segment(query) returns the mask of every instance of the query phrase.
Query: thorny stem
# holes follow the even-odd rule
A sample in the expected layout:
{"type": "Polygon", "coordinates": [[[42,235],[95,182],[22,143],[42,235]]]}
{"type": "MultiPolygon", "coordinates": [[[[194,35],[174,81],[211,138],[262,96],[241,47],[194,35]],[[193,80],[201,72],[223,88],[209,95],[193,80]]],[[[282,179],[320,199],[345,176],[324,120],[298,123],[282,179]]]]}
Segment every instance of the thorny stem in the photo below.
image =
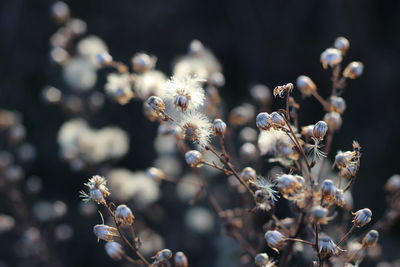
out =
{"type": "Polygon", "coordinates": [[[121,230],[120,226],[116,219],[114,212],[111,209],[108,203],[104,203],[105,207],[106,207],[109,214],[113,219],[120,236],[125,244],[131,249],[146,266],[151,267],[151,265],[142,255],[129,241],[124,235],[121,230]]]}

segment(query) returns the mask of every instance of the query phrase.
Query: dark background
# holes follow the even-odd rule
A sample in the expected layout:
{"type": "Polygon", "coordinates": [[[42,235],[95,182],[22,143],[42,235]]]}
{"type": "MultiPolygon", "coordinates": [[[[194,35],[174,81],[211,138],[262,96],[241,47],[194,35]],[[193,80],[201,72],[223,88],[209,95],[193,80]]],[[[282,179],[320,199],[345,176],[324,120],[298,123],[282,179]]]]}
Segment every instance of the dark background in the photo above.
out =
{"type": "MultiPolygon", "coordinates": [[[[186,52],[187,46],[192,39],[199,39],[213,51],[222,64],[227,83],[221,92],[229,107],[236,105],[249,98],[248,89],[250,85],[259,82],[272,86],[294,81],[301,73],[312,77],[324,97],[329,94],[329,72],[323,70],[319,61],[320,52],[332,45],[335,38],[342,35],[350,40],[351,48],[344,61],[359,60],[365,64],[365,72],[361,78],[350,82],[344,94],[347,104],[342,130],[335,137],[332,151],[350,149],[352,140],[358,140],[364,149],[360,174],[354,190],[355,208],[369,207],[373,210],[375,219],[380,217],[385,209],[383,185],[389,176],[399,171],[399,94],[398,81],[400,54],[400,1],[347,0],[305,1],[250,1],[227,0],[223,1],[153,0],[134,1],[130,0],[72,0],[67,2],[70,6],[72,15],[87,22],[89,33],[97,35],[106,42],[114,58],[127,62],[135,52],[146,51],[158,56],[157,67],[169,75],[171,71],[171,63],[175,57],[186,52]]],[[[44,184],[43,198],[64,200],[70,207],[69,215],[66,219],[76,228],[74,239],[61,247],[61,257],[67,266],[105,266],[111,264],[102,249],[97,246],[90,230],[94,221],[85,222],[77,214],[75,207],[79,200],[77,195],[86,174],[74,174],[57,156],[56,134],[60,126],[68,117],[57,107],[44,105],[40,98],[41,88],[59,79],[59,69],[48,60],[49,38],[57,29],[48,12],[52,1],[29,0],[1,0],[0,5],[0,108],[21,111],[28,133],[28,140],[38,148],[38,156],[31,172],[43,178],[44,184]]],[[[152,139],[155,135],[156,126],[146,121],[141,114],[141,107],[137,102],[123,107],[108,103],[103,112],[94,119],[100,124],[109,123],[118,125],[128,131],[134,141],[130,154],[118,164],[134,170],[147,168],[153,160],[152,139]],[[140,154],[134,151],[147,151],[140,154]]],[[[313,123],[322,117],[323,113],[316,101],[312,99],[302,101],[302,124],[313,123]]],[[[390,233],[382,236],[386,260],[392,260],[397,258],[394,252],[400,247],[398,224],[390,233]]],[[[201,262],[211,264],[212,245],[205,257],[201,262]]],[[[5,255],[7,242],[0,242],[0,259],[5,255]]],[[[103,78],[98,81],[98,88],[102,87],[103,78]]],[[[208,244],[199,242],[207,250],[208,244]]]]}

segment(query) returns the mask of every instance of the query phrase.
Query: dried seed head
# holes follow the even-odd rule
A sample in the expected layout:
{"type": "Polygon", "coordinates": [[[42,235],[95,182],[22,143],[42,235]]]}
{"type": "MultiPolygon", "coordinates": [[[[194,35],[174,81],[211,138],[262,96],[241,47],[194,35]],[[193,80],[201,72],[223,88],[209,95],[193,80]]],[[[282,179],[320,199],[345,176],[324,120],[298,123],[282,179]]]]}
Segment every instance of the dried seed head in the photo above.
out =
{"type": "Polygon", "coordinates": [[[277,112],[273,112],[269,115],[271,116],[271,121],[273,126],[276,127],[276,128],[285,126],[286,123],[284,117],[283,119],[282,115],[277,112]]]}
{"type": "Polygon", "coordinates": [[[335,197],[336,201],[335,199],[336,206],[337,205],[341,207],[344,207],[346,204],[345,196],[343,190],[341,189],[336,189],[335,197]]]}
{"type": "Polygon", "coordinates": [[[304,188],[305,181],[303,180],[305,179],[300,176],[296,175],[296,176],[288,174],[285,174],[280,176],[276,179],[277,187],[281,193],[282,195],[286,196],[297,193],[304,188]]]}
{"type": "Polygon", "coordinates": [[[102,52],[97,54],[97,60],[101,66],[106,66],[110,65],[113,61],[113,59],[112,57],[108,52],[104,51],[102,52]]]}
{"type": "Polygon", "coordinates": [[[224,136],[224,133],[225,135],[227,125],[226,124],[223,120],[219,119],[215,119],[213,123],[213,130],[216,135],[224,136]]]}
{"type": "Polygon", "coordinates": [[[172,256],[172,254],[171,250],[167,249],[163,249],[163,250],[158,251],[154,257],[154,264],[158,264],[165,261],[169,260],[172,256]]]}
{"type": "Polygon", "coordinates": [[[343,55],[345,55],[348,50],[350,46],[348,39],[344,37],[337,37],[334,43],[334,47],[342,52],[343,55]]]}
{"type": "Polygon", "coordinates": [[[330,237],[326,236],[321,236],[318,241],[318,247],[319,253],[323,256],[330,256],[336,254],[337,248],[336,250],[336,245],[330,237]]]}
{"type": "Polygon", "coordinates": [[[125,254],[122,247],[119,243],[115,242],[107,242],[105,246],[106,253],[107,253],[109,257],[115,260],[121,260],[125,254]]]}
{"type": "Polygon", "coordinates": [[[250,167],[246,167],[241,171],[240,175],[243,180],[247,182],[252,181],[256,181],[257,175],[256,171],[252,168],[250,167]]]}
{"type": "Polygon", "coordinates": [[[183,115],[179,123],[179,125],[183,132],[186,139],[187,140],[196,144],[203,148],[208,144],[210,137],[212,133],[212,124],[206,116],[201,113],[195,112],[188,112],[183,115]]]}
{"type": "Polygon", "coordinates": [[[330,131],[335,131],[339,129],[341,127],[342,123],[342,119],[340,114],[336,112],[328,112],[330,113],[326,113],[324,117],[324,121],[328,124],[328,127],[330,131]]]}
{"type": "Polygon", "coordinates": [[[332,180],[328,179],[326,179],[322,182],[321,187],[321,191],[322,199],[323,199],[328,202],[331,202],[335,201],[336,193],[336,188],[332,180]]]}
{"type": "Polygon", "coordinates": [[[104,224],[94,225],[93,231],[96,237],[99,239],[109,242],[113,241],[114,237],[120,236],[119,235],[118,230],[115,228],[104,224]]]}
{"type": "Polygon", "coordinates": [[[332,96],[329,99],[330,107],[330,111],[332,111],[336,112],[342,115],[346,108],[346,104],[345,100],[342,97],[332,96]]]}
{"type": "Polygon", "coordinates": [[[165,87],[165,92],[163,98],[168,102],[173,104],[177,109],[182,111],[191,110],[196,110],[198,107],[203,106],[205,98],[205,93],[202,87],[203,80],[190,76],[177,77],[173,76],[166,82],[165,87]]]}
{"type": "Polygon", "coordinates": [[[385,190],[386,190],[391,193],[396,192],[400,190],[400,175],[398,174],[394,174],[396,175],[392,175],[388,180],[385,185],[385,190]]]}
{"type": "Polygon", "coordinates": [[[251,87],[250,92],[251,95],[254,100],[255,101],[260,104],[265,105],[269,104],[272,100],[272,96],[270,88],[265,85],[261,84],[258,84],[251,87]]]}
{"type": "Polygon", "coordinates": [[[194,167],[198,168],[202,166],[202,163],[203,159],[202,155],[199,151],[195,150],[191,150],[191,151],[186,152],[185,157],[185,159],[187,163],[190,167],[194,167]]]}
{"type": "Polygon", "coordinates": [[[319,121],[314,125],[313,130],[313,135],[316,139],[321,140],[323,140],[325,136],[328,129],[328,126],[326,122],[324,121],[319,121]]]}
{"type": "Polygon", "coordinates": [[[129,225],[133,224],[135,217],[132,212],[130,208],[123,204],[117,207],[115,211],[115,216],[119,224],[128,225],[129,225]]]}
{"type": "Polygon", "coordinates": [[[109,190],[106,186],[106,179],[98,175],[96,175],[89,179],[88,183],[83,184],[88,187],[89,193],[90,194],[88,194],[83,191],[80,192],[84,200],[87,201],[91,200],[96,202],[99,204],[105,204],[106,202],[105,198],[109,196],[110,194],[109,190]]]}
{"type": "Polygon", "coordinates": [[[377,244],[379,237],[379,232],[375,230],[370,230],[365,236],[362,241],[363,248],[364,247],[373,247],[377,244]]]}
{"type": "Polygon", "coordinates": [[[366,208],[362,209],[361,209],[354,213],[352,213],[354,216],[353,221],[352,221],[355,225],[357,227],[362,227],[371,221],[372,213],[370,209],[366,208]]]}
{"type": "Polygon", "coordinates": [[[317,88],[314,82],[308,76],[302,75],[297,78],[296,83],[297,88],[300,90],[303,96],[310,96],[314,92],[318,89],[317,88]]]}
{"type": "Polygon", "coordinates": [[[310,213],[312,222],[316,224],[327,224],[328,222],[327,218],[326,218],[328,214],[328,209],[324,208],[323,207],[319,205],[320,206],[315,206],[312,208],[310,213]]]}
{"type": "Polygon", "coordinates": [[[282,247],[284,245],[286,238],[285,236],[278,231],[276,230],[270,230],[272,231],[267,231],[265,234],[265,239],[267,243],[267,245],[277,252],[279,252],[278,249],[282,247]]]}
{"type": "Polygon", "coordinates": [[[357,169],[358,171],[357,165],[353,163],[350,163],[345,166],[345,167],[340,169],[339,174],[340,177],[343,178],[348,179],[355,176],[357,173],[357,169]]]}
{"type": "Polygon", "coordinates": [[[333,67],[341,63],[342,59],[342,55],[341,51],[335,48],[329,48],[324,51],[323,52],[320,57],[320,60],[322,64],[325,69],[329,66],[329,67],[333,67]]]}
{"type": "Polygon", "coordinates": [[[343,72],[343,76],[350,79],[355,79],[361,76],[363,72],[364,67],[363,63],[359,62],[350,62],[346,67],[343,72]]]}
{"type": "Polygon", "coordinates": [[[337,154],[336,153],[334,165],[335,165],[339,168],[345,168],[352,160],[354,156],[354,154],[352,151],[348,151],[344,152],[340,151],[337,154]]]}
{"type": "Polygon", "coordinates": [[[151,107],[154,111],[158,112],[162,112],[164,111],[166,107],[164,102],[160,97],[154,96],[150,96],[147,100],[146,102],[150,108],[151,107]]]}
{"type": "Polygon", "coordinates": [[[179,251],[180,252],[176,252],[174,258],[174,262],[176,267],[188,267],[188,260],[186,256],[183,252],[179,251]]]}
{"type": "Polygon", "coordinates": [[[150,167],[146,169],[146,174],[152,179],[156,181],[160,181],[164,179],[166,177],[164,172],[161,170],[157,168],[153,167],[150,167]]]}
{"type": "Polygon", "coordinates": [[[156,63],[157,59],[155,56],[151,56],[145,53],[137,53],[132,57],[131,61],[132,65],[134,71],[139,72],[144,72],[154,68],[156,63]]]}
{"type": "Polygon", "coordinates": [[[266,112],[261,112],[263,113],[259,113],[256,118],[256,123],[257,127],[261,130],[269,130],[272,126],[272,116],[266,112]]]}
{"type": "Polygon", "coordinates": [[[273,94],[275,97],[278,96],[282,98],[291,93],[294,87],[292,83],[287,83],[287,84],[275,87],[273,91],[273,94]]]}
{"type": "Polygon", "coordinates": [[[259,267],[265,267],[270,263],[269,256],[265,253],[260,253],[256,255],[254,261],[255,259],[255,265],[259,267]]]}

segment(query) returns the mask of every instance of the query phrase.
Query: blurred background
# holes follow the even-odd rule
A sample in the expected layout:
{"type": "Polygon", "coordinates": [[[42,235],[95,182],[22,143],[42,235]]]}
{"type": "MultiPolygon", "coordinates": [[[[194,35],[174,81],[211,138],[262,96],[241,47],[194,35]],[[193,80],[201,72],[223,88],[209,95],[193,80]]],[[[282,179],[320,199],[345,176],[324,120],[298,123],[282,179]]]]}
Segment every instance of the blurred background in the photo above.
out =
{"type": "MultiPolygon", "coordinates": [[[[169,76],[174,58],[186,53],[188,45],[193,39],[198,39],[213,52],[223,67],[226,83],[220,91],[228,109],[250,100],[249,88],[258,82],[272,87],[294,81],[300,74],[310,76],[317,85],[322,96],[330,94],[330,72],[323,70],[319,61],[320,53],[332,44],[336,37],[344,36],[350,40],[350,48],[344,63],[354,60],[361,61],[366,65],[362,78],[350,81],[343,96],[347,102],[347,109],[343,116],[344,123],[341,130],[335,137],[332,151],[350,150],[352,141],[356,140],[361,144],[363,155],[359,177],[353,190],[355,209],[368,207],[373,211],[375,220],[383,215],[385,208],[384,182],[393,174],[399,172],[400,125],[398,117],[398,82],[400,35],[400,1],[349,0],[305,1],[250,1],[228,0],[213,1],[171,0],[146,1],[128,0],[107,1],[103,0],[67,0],[72,16],[87,22],[87,32],[102,39],[115,59],[128,63],[135,52],[145,51],[158,57],[157,68],[169,76]]],[[[60,159],[57,134],[62,124],[72,117],[57,105],[48,105],[43,101],[42,90],[47,84],[61,89],[65,88],[60,67],[49,60],[49,40],[58,27],[49,14],[53,1],[1,0],[0,5],[0,109],[14,110],[20,112],[26,131],[26,140],[36,148],[36,154],[25,175],[39,177],[42,189],[40,193],[31,198],[32,207],[36,201],[63,202],[67,211],[62,218],[41,222],[42,226],[50,231],[64,224],[67,237],[64,241],[55,243],[52,249],[56,250],[62,266],[116,266],[115,262],[108,258],[92,233],[92,226],[102,221],[97,214],[87,217],[82,216],[78,192],[94,170],[72,171],[70,165],[60,159]]],[[[235,247],[234,242],[222,236],[215,218],[210,231],[198,232],[192,231],[185,226],[185,217],[189,205],[184,205],[175,198],[175,185],[162,185],[162,197],[143,215],[137,215],[162,237],[165,246],[175,251],[185,249],[194,266],[234,266],[230,246],[235,247]],[[152,212],[154,216],[161,216],[162,220],[152,219],[152,212]]],[[[143,170],[152,165],[156,155],[153,144],[158,125],[147,120],[142,114],[141,103],[134,101],[124,106],[106,100],[103,109],[90,117],[89,123],[93,128],[115,125],[127,132],[130,137],[129,153],[112,165],[135,171],[143,170]]],[[[36,266],[29,262],[29,253],[21,252],[15,233],[0,233],[0,266],[36,266]]],[[[398,224],[382,236],[383,260],[392,261],[398,258],[397,252],[400,245],[400,229],[398,224]]],[[[317,101],[311,98],[301,100],[300,95],[296,95],[301,105],[300,121],[303,126],[320,120],[324,114],[317,101]]],[[[102,93],[105,81],[105,72],[100,69],[94,89],[102,93]]],[[[0,198],[1,213],[10,213],[5,198],[0,198]]],[[[205,200],[198,206],[208,206],[205,200]]]]}

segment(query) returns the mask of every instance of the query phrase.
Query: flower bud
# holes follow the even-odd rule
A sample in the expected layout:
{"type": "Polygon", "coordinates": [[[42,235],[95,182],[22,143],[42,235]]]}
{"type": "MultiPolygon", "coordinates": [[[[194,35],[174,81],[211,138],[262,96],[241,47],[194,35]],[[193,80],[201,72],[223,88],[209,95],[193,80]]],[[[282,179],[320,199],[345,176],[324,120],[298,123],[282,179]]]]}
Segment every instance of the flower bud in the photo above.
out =
{"type": "Polygon", "coordinates": [[[174,104],[175,106],[180,108],[182,111],[186,111],[188,107],[189,103],[189,99],[187,95],[186,95],[179,94],[174,97],[174,104]]]}
{"type": "Polygon", "coordinates": [[[371,221],[372,213],[370,209],[366,208],[362,209],[361,209],[354,213],[352,213],[354,216],[353,221],[352,221],[355,225],[357,227],[362,227],[371,221]]]}
{"type": "Polygon", "coordinates": [[[363,72],[364,66],[362,62],[350,62],[346,67],[343,72],[343,76],[350,79],[355,79],[361,76],[363,72]]]}
{"type": "Polygon", "coordinates": [[[247,182],[251,181],[255,181],[257,177],[257,173],[256,172],[253,168],[249,167],[245,167],[241,172],[240,175],[243,180],[247,182]]]}
{"type": "Polygon", "coordinates": [[[273,125],[273,126],[277,127],[281,127],[285,126],[286,122],[284,118],[283,119],[282,115],[277,112],[273,112],[269,115],[271,116],[271,121],[273,125]]]}
{"type": "Polygon", "coordinates": [[[151,96],[147,99],[146,103],[155,111],[158,112],[162,112],[164,111],[166,106],[165,105],[164,101],[159,97],[155,96],[151,96]]]}
{"type": "Polygon", "coordinates": [[[109,242],[113,241],[114,237],[120,236],[119,235],[118,230],[115,228],[107,225],[101,224],[99,224],[94,226],[93,231],[96,237],[99,239],[109,242]]]}
{"type": "Polygon", "coordinates": [[[190,167],[197,167],[197,168],[202,166],[202,164],[201,164],[203,160],[202,154],[198,151],[196,150],[192,150],[185,153],[185,159],[187,163],[190,167]]]}
{"type": "Polygon", "coordinates": [[[331,96],[328,101],[329,101],[330,105],[330,111],[332,111],[336,112],[342,115],[346,108],[346,104],[345,100],[341,97],[333,96],[331,96]]]}
{"type": "Polygon", "coordinates": [[[276,230],[270,230],[272,231],[267,231],[265,234],[265,239],[267,243],[267,245],[273,249],[274,250],[278,252],[278,249],[282,247],[283,246],[286,239],[286,237],[278,231],[276,230]]]}
{"type": "Polygon", "coordinates": [[[260,104],[265,105],[269,104],[272,100],[272,96],[270,88],[265,85],[260,84],[256,84],[258,85],[254,85],[250,90],[250,93],[252,97],[254,100],[255,101],[260,104]]]}
{"type": "Polygon", "coordinates": [[[328,48],[321,54],[320,59],[320,60],[322,64],[325,69],[329,66],[329,67],[333,67],[341,63],[342,59],[342,55],[341,51],[335,48],[328,48]]]}
{"type": "Polygon", "coordinates": [[[157,59],[156,57],[148,55],[149,54],[143,53],[136,53],[131,60],[133,68],[134,71],[139,72],[144,72],[148,70],[153,69],[156,63],[157,59]]]}
{"type": "Polygon", "coordinates": [[[392,175],[388,180],[385,185],[385,190],[386,190],[391,193],[396,192],[400,190],[400,175],[398,174],[394,174],[396,175],[392,175]]]}
{"type": "Polygon", "coordinates": [[[164,172],[161,170],[157,168],[153,167],[150,167],[146,169],[146,172],[147,176],[153,180],[157,181],[161,181],[162,180],[166,177],[164,172]]]}
{"type": "Polygon", "coordinates": [[[335,254],[336,252],[336,245],[330,237],[326,236],[320,236],[318,242],[318,249],[320,254],[325,257],[326,256],[330,256],[335,254]]]}
{"type": "Polygon", "coordinates": [[[344,37],[337,37],[334,43],[334,47],[339,50],[341,51],[342,55],[346,54],[350,46],[348,39],[344,37]]]}
{"type": "Polygon", "coordinates": [[[328,129],[329,127],[330,131],[335,131],[339,129],[341,127],[342,123],[342,119],[339,113],[335,112],[328,112],[330,113],[326,113],[324,117],[324,121],[328,124],[328,129]]]}
{"type": "Polygon", "coordinates": [[[314,82],[308,76],[302,75],[297,78],[296,83],[297,88],[299,89],[303,96],[310,96],[314,92],[318,89],[317,88],[314,82]]]}
{"type": "Polygon", "coordinates": [[[269,256],[265,253],[260,253],[256,255],[254,261],[255,259],[255,265],[259,267],[264,267],[268,266],[269,265],[266,265],[270,263],[269,258],[269,256]]]}
{"type": "Polygon", "coordinates": [[[322,224],[326,224],[328,223],[327,219],[328,211],[327,209],[322,207],[323,206],[316,206],[312,208],[310,213],[311,217],[313,223],[322,224]]]}
{"type": "Polygon", "coordinates": [[[325,136],[328,129],[328,126],[326,122],[322,121],[319,121],[314,125],[313,130],[313,135],[316,139],[321,140],[323,140],[325,136]]]}
{"type": "Polygon", "coordinates": [[[154,264],[158,264],[165,261],[169,260],[172,256],[172,254],[171,250],[167,249],[163,249],[163,250],[158,251],[154,257],[154,264]]]}
{"type": "Polygon", "coordinates": [[[107,255],[111,258],[115,260],[121,260],[125,253],[124,252],[122,247],[119,243],[115,242],[107,242],[105,246],[105,248],[107,255]]]}
{"type": "Polygon", "coordinates": [[[364,247],[373,247],[377,244],[379,237],[379,232],[375,230],[370,230],[365,236],[362,241],[363,248],[364,247]]]}
{"type": "Polygon", "coordinates": [[[135,218],[130,208],[123,204],[117,207],[115,211],[115,216],[119,224],[124,224],[129,225],[133,224],[135,218]]]}
{"type": "Polygon", "coordinates": [[[331,202],[335,200],[336,192],[336,188],[334,185],[333,181],[328,179],[326,179],[322,182],[321,187],[321,194],[323,199],[328,202],[331,202]]]}
{"type": "Polygon", "coordinates": [[[272,119],[271,115],[266,112],[261,112],[263,113],[259,113],[256,118],[256,123],[257,127],[261,130],[268,130],[271,128],[272,124],[272,119]]]}
{"type": "Polygon", "coordinates": [[[176,252],[174,258],[174,262],[176,267],[188,267],[188,260],[185,254],[184,253],[179,251],[180,252],[176,252]]]}
{"type": "Polygon", "coordinates": [[[227,125],[226,124],[223,120],[219,119],[215,119],[213,123],[213,129],[215,134],[218,135],[223,136],[225,134],[227,125]]]}

